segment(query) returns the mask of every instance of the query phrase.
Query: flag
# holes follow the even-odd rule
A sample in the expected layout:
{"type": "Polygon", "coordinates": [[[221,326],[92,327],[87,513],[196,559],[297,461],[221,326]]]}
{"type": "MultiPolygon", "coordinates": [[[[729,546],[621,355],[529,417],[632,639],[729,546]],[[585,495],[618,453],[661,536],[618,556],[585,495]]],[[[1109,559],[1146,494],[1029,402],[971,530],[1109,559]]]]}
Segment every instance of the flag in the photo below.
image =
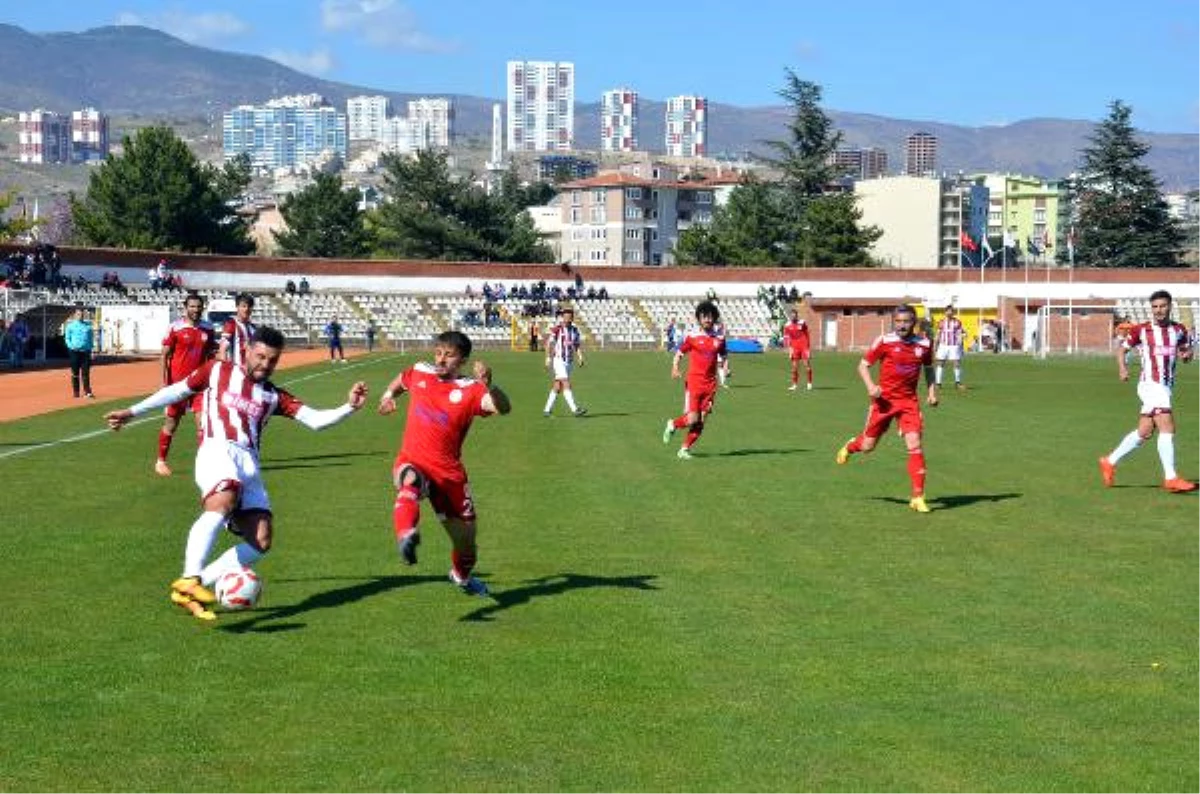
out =
{"type": "Polygon", "coordinates": [[[994,255],[993,249],[991,247],[986,230],[981,236],[981,241],[982,249],[986,257],[985,261],[994,255]]]}
{"type": "Polygon", "coordinates": [[[968,234],[965,230],[960,230],[960,243],[962,248],[970,252],[974,252],[978,250],[978,245],[968,234]]]}
{"type": "Polygon", "coordinates": [[[1069,257],[1073,259],[1074,255],[1076,240],[1076,231],[1074,226],[1071,226],[1066,237],[1066,243],[1069,257]]]}
{"type": "Polygon", "coordinates": [[[1041,254],[1041,250],[1040,249],[1030,236],[1027,236],[1026,246],[1028,251],[1037,256],[1041,254]]]}
{"type": "Polygon", "coordinates": [[[1006,248],[1017,248],[1017,242],[1009,230],[1003,233],[1003,246],[1006,248]]]}

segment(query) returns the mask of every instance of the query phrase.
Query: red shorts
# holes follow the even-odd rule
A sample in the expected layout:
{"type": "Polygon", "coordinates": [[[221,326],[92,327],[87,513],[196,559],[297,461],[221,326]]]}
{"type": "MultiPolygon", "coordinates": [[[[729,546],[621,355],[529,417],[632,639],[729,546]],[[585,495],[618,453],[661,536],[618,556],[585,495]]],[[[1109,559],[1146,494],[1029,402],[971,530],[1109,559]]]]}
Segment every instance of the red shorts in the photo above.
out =
{"type": "Polygon", "coordinates": [[[409,466],[416,470],[420,475],[422,487],[421,495],[427,498],[440,520],[457,519],[464,521],[474,521],[476,517],[470,486],[465,471],[451,474],[430,471],[402,456],[397,456],[393,466],[393,482],[399,488],[399,475],[402,467],[409,466]]]}
{"type": "Polygon", "coordinates": [[[684,412],[705,414],[712,413],[717,389],[716,384],[697,387],[690,384],[685,389],[685,403],[684,412]]]}
{"type": "Polygon", "coordinates": [[[921,432],[923,428],[923,420],[918,401],[914,399],[891,401],[881,398],[871,400],[863,436],[877,439],[882,437],[895,418],[897,422],[902,433],[921,432]]]}
{"type": "Polygon", "coordinates": [[[806,360],[810,359],[810,350],[807,346],[800,348],[790,348],[790,361],[797,361],[802,359],[806,360]]]}
{"type": "Polygon", "coordinates": [[[203,406],[203,393],[196,394],[165,407],[165,415],[172,418],[179,419],[183,417],[189,409],[196,414],[200,413],[203,406]]]}

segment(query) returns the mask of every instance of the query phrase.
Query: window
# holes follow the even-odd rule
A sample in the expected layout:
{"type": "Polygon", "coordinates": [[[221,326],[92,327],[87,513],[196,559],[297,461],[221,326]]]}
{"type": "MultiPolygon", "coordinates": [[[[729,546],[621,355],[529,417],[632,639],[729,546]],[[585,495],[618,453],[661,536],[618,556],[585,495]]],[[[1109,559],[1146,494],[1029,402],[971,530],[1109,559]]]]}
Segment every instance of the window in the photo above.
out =
{"type": "Polygon", "coordinates": [[[626,239],[636,240],[641,239],[642,235],[641,230],[636,228],[634,229],[627,229],[625,233],[626,239]]]}
{"type": "Polygon", "coordinates": [[[633,200],[640,200],[642,197],[642,189],[639,187],[630,187],[625,189],[625,198],[633,200]]]}
{"type": "Polygon", "coordinates": [[[628,220],[639,220],[643,217],[642,208],[627,206],[625,210],[625,218],[628,220]]]}
{"type": "Polygon", "coordinates": [[[599,188],[592,191],[592,203],[602,205],[606,203],[607,190],[603,188],[599,188]]]}
{"type": "Polygon", "coordinates": [[[1046,212],[1045,208],[1035,208],[1033,218],[1035,224],[1044,224],[1046,221],[1046,212]]]}
{"type": "Polygon", "coordinates": [[[641,262],[643,252],[639,249],[629,249],[624,252],[624,257],[625,261],[634,262],[641,262]]]}
{"type": "Polygon", "coordinates": [[[572,190],[571,193],[571,204],[574,206],[579,206],[582,202],[582,191],[578,190],[572,190]]]}
{"type": "Polygon", "coordinates": [[[712,195],[711,191],[702,190],[700,191],[696,191],[695,196],[695,201],[699,204],[712,204],[712,195]]]}
{"type": "Polygon", "coordinates": [[[603,206],[592,206],[590,209],[590,222],[596,224],[601,224],[606,223],[606,208],[603,206]]]}
{"type": "Polygon", "coordinates": [[[577,207],[572,207],[570,211],[570,224],[577,224],[581,223],[581,209],[577,207]]]}

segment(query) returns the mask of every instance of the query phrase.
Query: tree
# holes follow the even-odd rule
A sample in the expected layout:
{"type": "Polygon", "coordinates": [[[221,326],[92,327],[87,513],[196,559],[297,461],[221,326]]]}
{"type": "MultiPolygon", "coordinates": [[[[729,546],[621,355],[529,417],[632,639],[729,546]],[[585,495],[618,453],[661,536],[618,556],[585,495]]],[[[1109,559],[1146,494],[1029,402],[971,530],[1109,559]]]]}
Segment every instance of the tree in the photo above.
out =
{"type": "Polygon", "coordinates": [[[1172,267],[1181,265],[1179,254],[1184,242],[1184,232],[1171,216],[1153,172],[1142,161],[1151,147],[1138,139],[1130,121],[1132,109],[1117,99],[1110,106],[1109,116],[1096,127],[1083,151],[1081,175],[1075,182],[1071,197],[1077,214],[1075,263],[1100,267],[1172,267]]]}
{"type": "Polygon", "coordinates": [[[281,255],[333,258],[359,258],[368,254],[370,249],[369,238],[358,203],[359,195],[357,190],[345,190],[340,177],[320,172],[311,184],[289,197],[279,208],[287,229],[275,233],[281,255]]]}
{"type": "Polygon", "coordinates": [[[16,195],[14,191],[10,191],[0,194],[0,242],[6,242],[28,233],[35,225],[33,221],[27,218],[24,210],[18,215],[6,217],[8,208],[13,205],[16,195]]]}
{"type": "Polygon", "coordinates": [[[845,267],[874,265],[867,250],[884,234],[878,226],[864,226],[860,224],[862,213],[857,207],[854,194],[849,192],[838,192],[816,197],[807,204],[804,217],[803,254],[801,262],[803,266],[845,267]]]}
{"type": "Polygon", "coordinates": [[[246,163],[234,161],[221,168],[199,163],[187,146],[168,127],[154,126],[141,129],[134,137],[123,139],[124,155],[110,158],[90,176],[88,191],[82,201],[72,198],[72,214],[79,240],[85,244],[113,247],[243,254],[253,250],[246,222],[235,213],[236,200],[249,182],[246,163]]]}
{"type": "Polygon", "coordinates": [[[681,233],[675,252],[677,260],[682,265],[721,265],[761,267],[784,265],[782,246],[778,243],[789,223],[779,187],[750,177],[732,191],[726,205],[716,209],[710,225],[695,225],[681,233]]]}

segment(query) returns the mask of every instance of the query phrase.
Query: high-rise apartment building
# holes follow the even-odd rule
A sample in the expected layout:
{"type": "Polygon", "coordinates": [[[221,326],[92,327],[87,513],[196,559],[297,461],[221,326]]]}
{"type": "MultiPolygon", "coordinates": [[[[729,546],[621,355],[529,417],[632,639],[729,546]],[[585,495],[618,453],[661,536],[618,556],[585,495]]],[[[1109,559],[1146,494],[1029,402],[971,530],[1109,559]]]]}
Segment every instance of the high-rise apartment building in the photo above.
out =
{"type": "Polygon", "coordinates": [[[628,88],[618,88],[603,92],[601,107],[601,150],[607,152],[632,152],[638,149],[638,93],[628,88]]]}
{"type": "Polygon", "coordinates": [[[381,141],[385,120],[391,116],[391,102],[386,96],[377,95],[375,96],[359,96],[348,98],[347,103],[348,137],[350,141],[364,140],[381,141]]]}
{"type": "Polygon", "coordinates": [[[838,172],[838,176],[849,176],[852,180],[880,178],[887,173],[888,163],[887,151],[877,147],[841,147],[829,157],[829,162],[838,172]]]}
{"type": "Polygon", "coordinates": [[[508,61],[507,67],[507,146],[509,151],[570,151],[574,145],[574,119],[575,87],[574,64],[569,62],[535,61],[508,61]]]}
{"type": "Polygon", "coordinates": [[[906,138],[905,143],[905,175],[912,176],[936,176],[937,150],[937,137],[927,132],[916,132],[906,138]]]}
{"type": "Polygon", "coordinates": [[[707,153],[707,100],[703,97],[688,95],[683,95],[667,99],[665,142],[667,155],[683,157],[704,157],[707,153]]]}
{"type": "Polygon", "coordinates": [[[454,138],[454,109],[451,100],[444,98],[422,98],[408,102],[408,122],[415,139],[415,148],[420,149],[449,148],[454,138]]]}
{"type": "Polygon", "coordinates": [[[223,148],[226,161],[244,153],[250,155],[252,166],[259,171],[292,167],[316,161],[330,153],[345,160],[348,154],[348,128],[346,115],[325,103],[320,96],[311,95],[302,97],[288,97],[272,100],[263,106],[242,105],[226,112],[223,118],[223,148]]]}
{"type": "Polygon", "coordinates": [[[63,115],[39,109],[32,111],[19,113],[18,122],[18,158],[20,163],[61,163],[70,161],[70,119],[63,115]]]}
{"type": "Polygon", "coordinates": [[[109,118],[91,107],[71,113],[71,159],[75,162],[95,162],[105,160],[109,153],[109,118]]]}

